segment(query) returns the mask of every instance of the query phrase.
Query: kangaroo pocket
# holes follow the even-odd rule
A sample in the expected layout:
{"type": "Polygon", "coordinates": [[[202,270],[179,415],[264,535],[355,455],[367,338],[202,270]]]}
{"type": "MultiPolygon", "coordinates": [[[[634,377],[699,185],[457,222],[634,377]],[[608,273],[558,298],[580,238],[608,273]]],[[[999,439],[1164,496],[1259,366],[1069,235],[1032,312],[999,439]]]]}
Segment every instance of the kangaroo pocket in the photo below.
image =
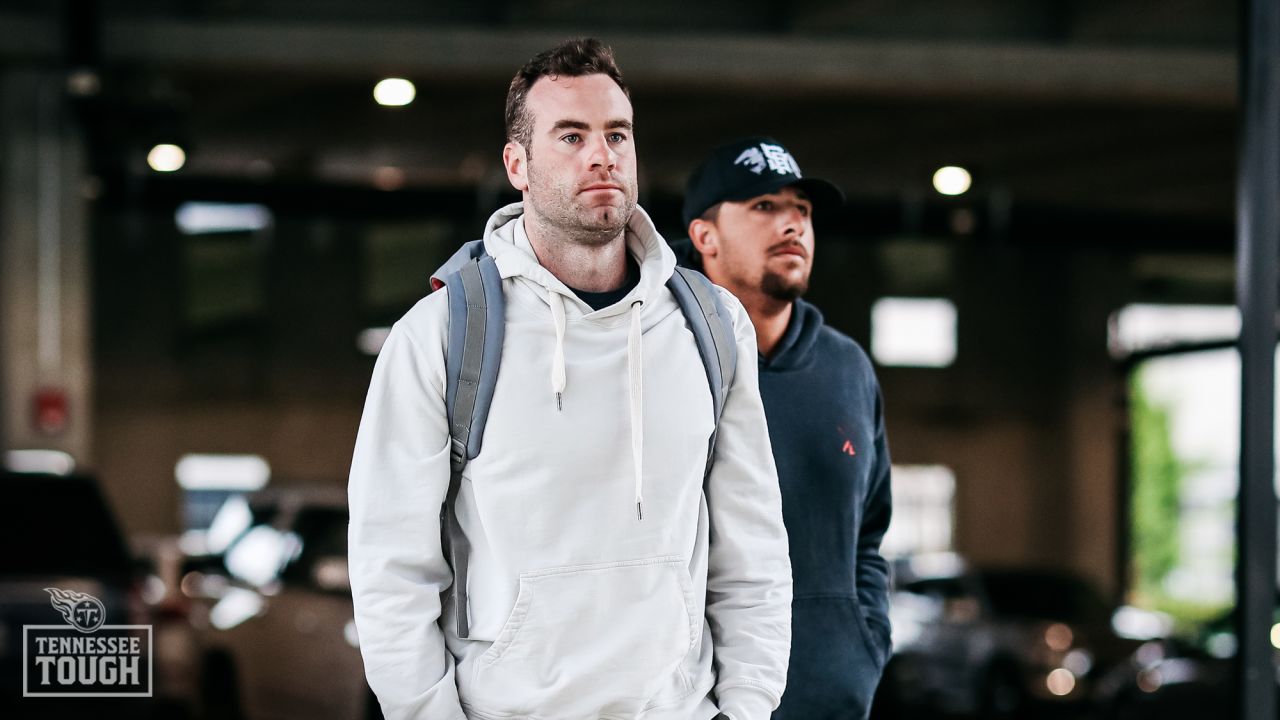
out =
{"type": "Polygon", "coordinates": [[[856,599],[849,596],[795,597],[792,607],[792,645],[786,689],[779,708],[773,715],[773,720],[861,720],[867,716],[881,674],[883,659],[877,648],[880,642],[870,636],[871,629],[864,620],[856,599]]]}
{"type": "Polygon", "coordinates": [[[517,600],[497,639],[473,666],[471,687],[463,689],[464,701],[476,711],[492,715],[568,718],[634,714],[668,684],[702,630],[692,613],[693,602],[691,581],[679,555],[655,558],[544,569],[520,574],[517,600]]]}

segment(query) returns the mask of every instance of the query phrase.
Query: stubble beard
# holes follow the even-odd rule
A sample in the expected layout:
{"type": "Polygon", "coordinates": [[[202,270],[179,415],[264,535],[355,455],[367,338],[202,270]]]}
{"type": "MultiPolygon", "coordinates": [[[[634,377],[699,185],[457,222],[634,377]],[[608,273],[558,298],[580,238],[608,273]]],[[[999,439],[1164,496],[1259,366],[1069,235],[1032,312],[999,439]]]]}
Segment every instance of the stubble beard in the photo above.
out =
{"type": "Polygon", "coordinates": [[[576,187],[557,181],[543,185],[530,157],[528,167],[530,203],[539,217],[561,237],[576,244],[591,246],[605,245],[619,237],[627,226],[636,208],[636,194],[634,186],[623,183],[625,200],[622,206],[586,207],[576,202],[576,187]]]}

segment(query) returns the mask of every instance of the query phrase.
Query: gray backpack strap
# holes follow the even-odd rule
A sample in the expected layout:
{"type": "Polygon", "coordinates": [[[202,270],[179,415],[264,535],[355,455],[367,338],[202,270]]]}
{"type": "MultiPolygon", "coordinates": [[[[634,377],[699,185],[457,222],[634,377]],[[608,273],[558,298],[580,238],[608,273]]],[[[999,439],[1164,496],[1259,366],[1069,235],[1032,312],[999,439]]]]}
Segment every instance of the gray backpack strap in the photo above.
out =
{"type": "Polygon", "coordinates": [[[704,275],[693,269],[677,266],[667,285],[680,307],[693,334],[706,371],[712,395],[715,425],[710,438],[705,474],[709,475],[714,462],[715,444],[720,420],[728,394],[733,382],[737,364],[737,349],[732,319],[728,314],[715,287],[704,275]]]}
{"type": "Polygon", "coordinates": [[[478,259],[486,255],[482,239],[477,239],[463,244],[446,262],[431,275],[430,282],[432,290],[438,290],[446,285],[446,280],[452,275],[456,273],[470,261],[478,259]]]}
{"type": "Polygon", "coordinates": [[[446,363],[446,402],[450,432],[450,484],[441,515],[444,542],[454,575],[452,586],[459,638],[469,637],[467,576],[470,545],[456,518],[456,501],[466,463],[480,452],[485,424],[496,384],[504,337],[505,307],[500,275],[492,257],[484,254],[481,245],[479,257],[464,258],[454,272],[433,274],[433,282],[448,287],[449,324],[446,363]]]}

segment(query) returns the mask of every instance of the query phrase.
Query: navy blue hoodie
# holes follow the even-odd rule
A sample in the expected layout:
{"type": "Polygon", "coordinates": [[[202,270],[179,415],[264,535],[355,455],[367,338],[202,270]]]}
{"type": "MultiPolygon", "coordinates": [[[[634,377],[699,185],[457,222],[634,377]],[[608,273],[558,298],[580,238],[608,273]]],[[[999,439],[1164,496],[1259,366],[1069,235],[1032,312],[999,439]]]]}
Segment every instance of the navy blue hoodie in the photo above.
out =
{"type": "Polygon", "coordinates": [[[858,343],[824,324],[820,311],[802,300],[796,300],[787,330],[770,359],[760,358],[760,387],[780,482],[793,571],[792,646],[787,686],[774,720],[860,720],[867,715],[890,645],[888,614],[888,567],[878,550],[890,519],[890,463],[879,387],[870,361],[858,343]]]}
{"type": "MultiPolygon", "coordinates": [[[[773,720],[861,720],[866,717],[890,647],[888,612],[888,567],[878,550],[891,515],[890,464],[879,385],[869,358],[856,341],[825,325],[818,308],[797,299],[788,328],[769,359],[759,357],[759,382],[779,477],[793,573],[792,646],[786,690],[773,720]]],[[[701,268],[687,240],[675,250],[682,263],[701,268]]]]}

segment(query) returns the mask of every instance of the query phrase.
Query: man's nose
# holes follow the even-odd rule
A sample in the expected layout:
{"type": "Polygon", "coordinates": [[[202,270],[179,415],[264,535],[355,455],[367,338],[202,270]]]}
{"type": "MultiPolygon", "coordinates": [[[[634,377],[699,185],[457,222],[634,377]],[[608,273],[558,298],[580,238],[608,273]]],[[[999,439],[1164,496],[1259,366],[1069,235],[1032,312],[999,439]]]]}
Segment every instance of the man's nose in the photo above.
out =
{"type": "Polygon", "coordinates": [[[804,237],[806,231],[803,213],[799,207],[792,206],[783,213],[783,232],[784,236],[795,239],[799,239],[804,237]]]}
{"type": "Polygon", "coordinates": [[[606,135],[598,135],[589,140],[590,145],[588,158],[591,169],[602,168],[611,170],[616,166],[617,155],[608,142],[606,135]]]}

